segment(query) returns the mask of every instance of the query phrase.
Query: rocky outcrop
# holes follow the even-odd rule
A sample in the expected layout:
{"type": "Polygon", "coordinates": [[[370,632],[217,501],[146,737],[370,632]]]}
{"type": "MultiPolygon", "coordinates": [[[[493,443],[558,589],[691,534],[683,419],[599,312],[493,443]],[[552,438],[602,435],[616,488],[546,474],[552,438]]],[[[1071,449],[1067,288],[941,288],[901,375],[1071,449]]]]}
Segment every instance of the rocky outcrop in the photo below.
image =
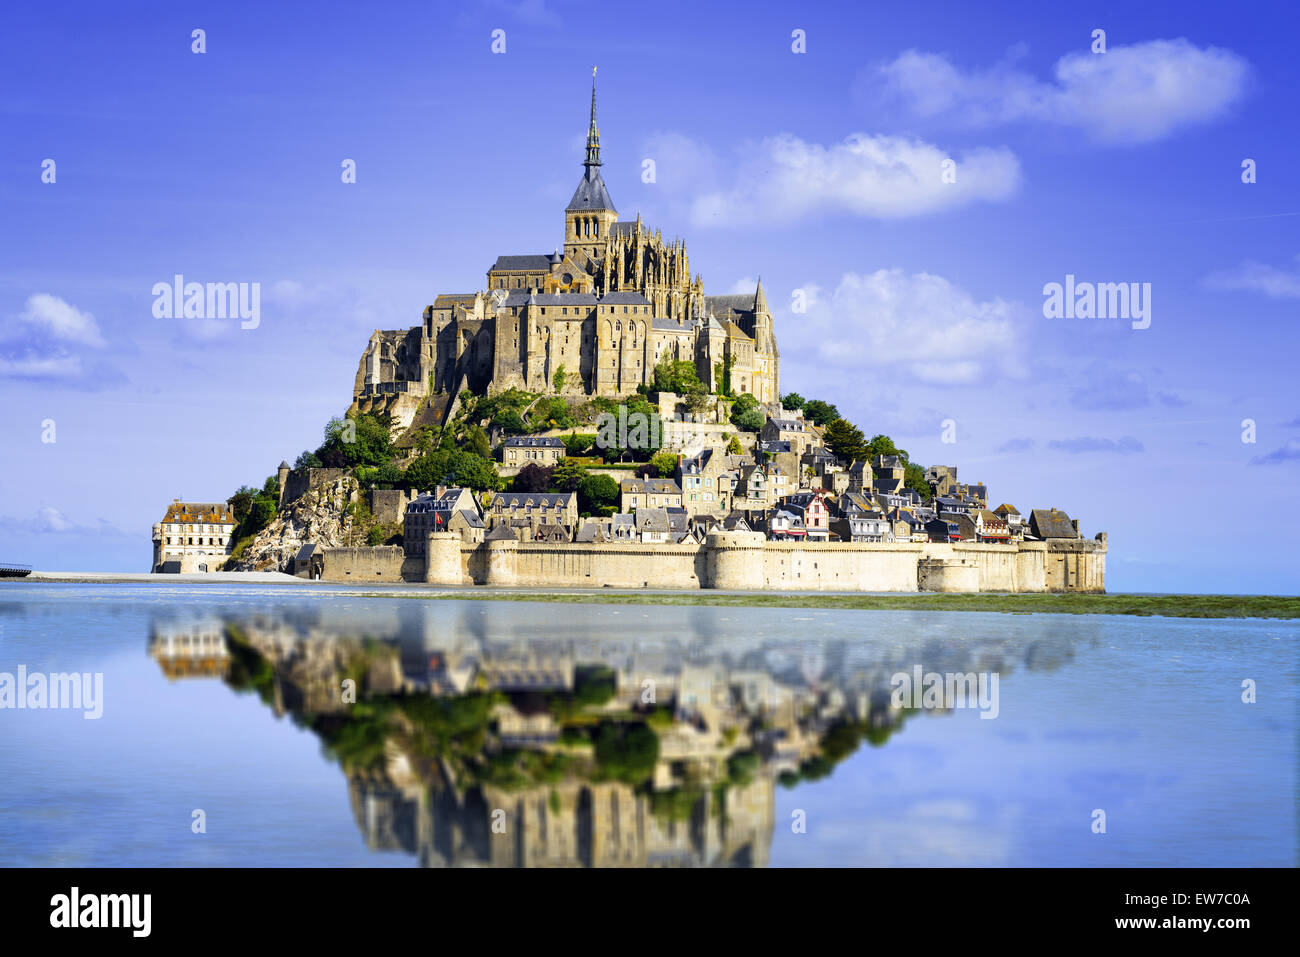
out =
{"type": "Polygon", "coordinates": [[[327,548],[364,544],[363,533],[355,518],[348,513],[348,506],[359,499],[360,492],[356,480],[348,475],[312,488],[283,507],[269,525],[255,536],[238,558],[228,560],[223,569],[227,571],[292,571],[291,562],[303,544],[315,543],[327,548]]]}

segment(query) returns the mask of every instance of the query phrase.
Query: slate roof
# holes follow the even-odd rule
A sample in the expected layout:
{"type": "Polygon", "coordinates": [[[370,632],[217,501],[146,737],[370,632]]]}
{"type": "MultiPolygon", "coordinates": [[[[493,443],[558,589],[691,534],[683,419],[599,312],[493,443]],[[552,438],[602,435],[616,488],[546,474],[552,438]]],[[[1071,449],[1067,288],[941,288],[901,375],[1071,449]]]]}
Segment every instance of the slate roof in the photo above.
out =
{"type": "Polygon", "coordinates": [[[729,313],[746,314],[753,312],[755,296],[751,294],[733,294],[729,295],[705,296],[705,305],[712,311],[724,316],[729,313]]]}
{"type": "Polygon", "coordinates": [[[627,291],[616,291],[607,293],[598,300],[603,305],[626,304],[631,305],[650,305],[649,300],[639,292],[627,291]]]}
{"type": "Polygon", "coordinates": [[[787,419],[769,418],[767,424],[774,425],[779,431],[807,432],[807,428],[805,423],[796,419],[787,419]]]}
{"type": "Polygon", "coordinates": [[[467,525],[471,527],[480,528],[485,527],[483,522],[477,511],[473,511],[466,509],[462,509],[457,512],[462,516],[467,525]]]}
{"type": "Polygon", "coordinates": [[[552,448],[564,448],[564,443],[559,437],[551,436],[545,437],[533,436],[513,436],[506,439],[504,443],[505,447],[552,448]]]}
{"type": "Polygon", "coordinates": [[[529,504],[539,507],[567,507],[575,493],[570,492],[558,493],[503,492],[494,494],[492,502],[494,507],[525,506],[529,504]]]}
{"type": "Polygon", "coordinates": [[[1062,511],[1055,509],[1032,509],[1030,520],[1031,528],[1036,536],[1041,539],[1058,538],[1079,538],[1068,515],[1062,511]]]}
{"type": "Polygon", "coordinates": [[[635,515],[637,530],[655,532],[667,532],[672,530],[670,520],[665,508],[637,508],[635,515]]]}
{"type": "MultiPolygon", "coordinates": [[[[536,293],[526,298],[527,304],[543,306],[593,306],[600,300],[592,293],[578,292],[580,293],[536,293]]],[[[507,305],[511,304],[507,299],[507,305]]]]}
{"type": "Polygon", "coordinates": [[[566,212],[606,210],[617,212],[599,171],[595,166],[588,166],[570,202],[566,208],[566,212]]]}
{"type": "Polygon", "coordinates": [[[162,520],[163,523],[184,523],[225,525],[232,526],[236,524],[231,508],[228,503],[189,503],[173,502],[168,508],[162,520]]]}
{"type": "Polygon", "coordinates": [[[651,325],[652,329],[656,330],[683,333],[688,333],[692,331],[692,327],[686,324],[674,319],[666,317],[653,317],[651,325]]]}
{"type": "Polygon", "coordinates": [[[537,255],[507,255],[499,256],[490,271],[515,271],[548,272],[551,264],[549,255],[544,254],[537,255]]]}
{"type": "Polygon", "coordinates": [[[681,489],[673,479],[655,478],[642,479],[634,478],[624,478],[621,483],[620,488],[621,492],[636,493],[665,494],[681,494],[681,489]]]}

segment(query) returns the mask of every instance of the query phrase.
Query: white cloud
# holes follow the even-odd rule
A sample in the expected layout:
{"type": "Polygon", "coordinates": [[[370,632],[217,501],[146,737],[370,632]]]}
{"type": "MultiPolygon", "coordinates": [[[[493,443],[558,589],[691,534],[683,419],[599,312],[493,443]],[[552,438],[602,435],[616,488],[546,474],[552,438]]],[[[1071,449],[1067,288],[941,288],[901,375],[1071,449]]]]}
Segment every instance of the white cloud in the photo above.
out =
{"type": "Polygon", "coordinates": [[[1086,50],[1067,54],[1056,61],[1053,80],[1043,81],[1007,61],[982,70],[963,71],[943,55],[908,50],[880,69],[888,95],[898,99],[918,115],[956,120],[979,126],[1018,121],[1035,121],[1082,129],[1095,140],[1107,143],[1143,143],[1163,138],[1181,127],[1206,122],[1221,115],[1242,96],[1250,73],[1249,62],[1231,51],[1213,47],[1199,48],[1183,37],[1111,47],[1099,55],[1086,50]]]}
{"type": "Polygon", "coordinates": [[[955,157],[933,145],[911,138],[853,133],[841,142],[826,147],[785,133],[765,139],[746,150],[730,183],[694,194],[689,211],[694,224],[733,226],[783,222],[836,213],[883,219],[901,218],[936,212],[977,202],[1003,200],[1014,194],[1021,180],[1017,157],[1005,148],[979,148],[955,157]],[[956,160],[955,182],[944,182],[944,160],[956,160]]]}
{"type": "Polygon", "coordinates": [[[75,342],[88,346],[101,347],[106,345],[92,314],[79,310],[59,297],[39,292],[27,298],[25,311],[18,316],[19,320],[43,331],[54,339],[75,342]]]}
{"type": "Polygon", "coordinates": [[[44,380],[51,379],[76,379],[81,375],[82,367],[80,358],[75,356],[32,356],[6,357],[0,354],[0,377],[11,378],[44,380]]]}
{"type": "Polygon", "coordinates": [[[81,524],[71,519],[57,508],[50,506],[42,506],[37,509],[33,517],[21,519],[12,517],[0,516],[0,529],[8,533],[93,535],[101,537],[110,536],[120,538],[130,537],[110,522],[102,518],[92,525],[81,524]]]}
{"type": "Polygon", "coordinates": [[[1273,299],[1300,299],[1300,256],[1296,256],[1297,267],[1290,271],[1252,261],[1245,262],[1234,269],[1215,272],[1205,278],[1205,284],[1212,288],[1226,290],[1241,290],[1261,293],[1273,299]]]}
{"type": "Polygon", "coordinates": [[[927,273],[907,274],[897,267],[868,274],[846,273],[830,296],[819,297],[806,313],[783,317],[781,328],[789,330],[782,341],[793,344],[782,348],[803,365],[901,373],[924,382],[947,385],[962,384],[1023,375],[1015,306],[999,298],[981,302],[943,277],[927,273]]]}

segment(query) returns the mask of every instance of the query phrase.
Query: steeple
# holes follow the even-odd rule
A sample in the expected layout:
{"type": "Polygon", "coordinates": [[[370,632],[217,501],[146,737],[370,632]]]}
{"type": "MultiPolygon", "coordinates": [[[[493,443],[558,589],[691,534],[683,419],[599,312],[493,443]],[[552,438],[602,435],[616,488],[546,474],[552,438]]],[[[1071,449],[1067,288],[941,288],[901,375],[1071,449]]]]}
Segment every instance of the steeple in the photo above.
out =
{"type": "MultiPolygon", "coordinates": [[[[596,68],[593,66],[593,79],[591,109],[583,176],[566,210],[566,214],[577,212],[607,212],[612,215],[604,225],[617,220],[616,211],[610,198],[600,173],[601,162],[600,158],[599,135],[596,120],[595,77],[596,68]]],[[[570,223],[566,235],[576,238],[602,238],[608,229],[591,233],[588,223],[584,221],[580,226],[580,231],[575,234],[570,223]]]]}
{"type": "Polygon", "coordinates": [[[756,315],[760,313],[768,313],[769,309],[763,289],[760,276],[758,280],[754,303],[754,311],[756,315]]]}
{"type": "Polygon", "coordinates": [[[601,165],[599,154],[600,149],[596,115],[596,96],[595,77],[597,68],[593,66],[592,96],[591,101],[589,130],[587,136],[586,155],[584,166],[589,167],[597,167],[601,165]]]}

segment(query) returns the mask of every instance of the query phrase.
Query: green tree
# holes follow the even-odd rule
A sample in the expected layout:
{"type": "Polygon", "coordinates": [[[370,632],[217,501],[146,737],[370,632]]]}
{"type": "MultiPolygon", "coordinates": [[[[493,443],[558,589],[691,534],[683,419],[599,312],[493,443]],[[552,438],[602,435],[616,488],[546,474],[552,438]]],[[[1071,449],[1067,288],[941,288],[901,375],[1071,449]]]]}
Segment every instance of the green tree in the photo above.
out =
{"type": "Polygon", "coordinates": [[[904,483],[905,487],[913,489],[919,493],[924,501],[930,501],[933,493],[929,484],[926,480],[924,468],[920,464],[910,462],[906,465],[904,483]]]}
{"type": "Polygon", "coordinates": [[[659,753],[659,739],[657,734],[645,724],[605,721],[598,726],[594,742],[594,756],[602,777],[634,785],[638,785],[648,781],[653,774],[659,753]]]}
{"type": "Polygon", "coordinates": [[[465,450],[484,459],[492,459],[492,454],[490,441],[483,428],[476,424],[471,424],[466,428],[461,447],[465,450]]]}
{"type": "Polygon", "coordinates": [[[908,453],[904,450],[898,448],[889,436],[881,434],[873,436],[868,445],[871,456],[881,455],[890,456],[898,456],[906,466],[909,460],[908,453]]]}
{"type": "Polygon", "coordinates": [[[403,480],[408,487],[427,490],[439,485],[459,485],[475,490],[497,490],[500,486],[500,478],[492,461],[469,451],[444,446],[433,452],[419,457],[405,472],[403,480]]]}
{"type": "Polygon", "coordinates": [[[524,465],[514,477],[513,490],[523,492],[545,492],[551,485],[552,479],[552,469],[533,462],[524,465]]]}
{"type": "Polygon", "coordinates": [[[566,383],[567,377],[565,368],[562,363],[557,369],[553,375],[552,380],[553,387],[556,392],[562,392],[566,383]]]}
{"type": "Polygon", "coordinates": [[[726,453],[729,455],[740,455],[744,452],[739,442],[737,437],[733,435],[729,439],[726,449],[726,453]]]}
{"type": "Polygon", "coordinates": [[[752,393],[743,393],[732,405],[730,412],[730,421],[739,429],[747,431],[756,432],[760,430],[766,422],[766,415],[761,408],[757,400],[752,393]]]}
{"type": "Polygon", "coordinates": [[[258,491],[246,485],[241,487],[226,501],[231,508],[233,517],[237,523],[241,523],[249,513],[258,491]]]}
{"type": "Polygon", "coordinates": [[[834,405],[820,400],[809,400],[803,404],[804,417],[815,425],[822,426],[826,425],[841,417],[834,405]]]}
{"type": "Polygon", "coordinates": [[[569,459],[563,459],[552,469],[551,480],[553,486],[562,491],[576,491],[580,482],[587,474],[586,467],[569,459]]]}
{"type": "Polygon", "coordinates": [[[655,390],[685,395],[692,385],[700,382],[694,363],[688,360],[673,360],[666,357],[655,366],[653,379],[655,390]]]}
{"type": "Polygon", "coordinates": [[[869,452],[863,431],[841,418],[833,421],[826,428],[824,435],[824,443],[830,451],[846,462],[860,461],[869,458],[869,452]]]}
{"type": "Polygon", "coordinates": [[[620,485],[611,476],[600,474],[589,474],[582,478],[577,487],[580,510],[593,514],[608,514],[620,501],[620,485]]]}
{"type": "Polygon", "coordinates": [[[566,448],[566,454],[570,456],[580,456],[589,452],[595,444],[597,436],[593,433],[575,433],[561,436],[566,448]]]}
{"type": "Polygon", "coordinates": [[[658,477],[665,478],[671,477],[675,474],[678,462],[677,455],[671,452],[661,451],[651,457],[650,464],[656,472],[658,477]]]}
{"type": "Polygon", "coordinates": [[[685,394],[685,404],[690,412],[698,414],[707,411],[712,404],[712,399],[702,383],[697,383],[690,386],[685,394]]]}
{"type": "Polygon", "coordinates": [[[803,409],[805,405],[806,401],[799,393],[791,392],[781,398],[782,407],[787,410],[793,411],[803,409]]]}

